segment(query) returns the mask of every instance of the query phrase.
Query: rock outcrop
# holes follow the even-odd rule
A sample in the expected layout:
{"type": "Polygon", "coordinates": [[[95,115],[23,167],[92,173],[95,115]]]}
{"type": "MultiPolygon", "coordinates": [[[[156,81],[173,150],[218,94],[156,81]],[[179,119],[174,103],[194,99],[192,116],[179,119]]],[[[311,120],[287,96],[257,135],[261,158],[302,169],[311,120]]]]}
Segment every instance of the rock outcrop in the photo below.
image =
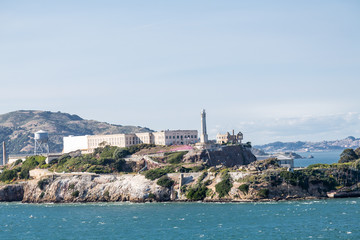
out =
{"type": "Polygon", "coordinates": [[[23,184],[14,184],[10,185],[5,185],[0,187],[0,201],[4,201],[8,202],[15,201],[22,201],[24,193],[23,184]]]}
{"type": "Polygon", "coordinates": [[[210,166],[222,165],[228,167],[232,167],[237,166],[246,165],[252,162],[256,161],[256,157],[252,153],[250,148],[247,148],[241,145],[230,145],[228,146],[220,146],[213,149],[203,150],[194,150],[189,152],[184,158],[184,162],[206,162],[207,165],[210,166]]]}
{"type": "Polygon", "coordinates": [[[144,202],[146,199],[164,201],[170,200],[170,190],[157,185],[156,182],[147,179],[142,175],[139,174],[111,175],[80,174],[68,174],[65,176],[56,176],[42,179],[38,181],[33,180],[24,185],[24,192],[22,201],[28,203],[51,202],[59,203],[66,202],[88,202],[121,201],[144,202]]]}

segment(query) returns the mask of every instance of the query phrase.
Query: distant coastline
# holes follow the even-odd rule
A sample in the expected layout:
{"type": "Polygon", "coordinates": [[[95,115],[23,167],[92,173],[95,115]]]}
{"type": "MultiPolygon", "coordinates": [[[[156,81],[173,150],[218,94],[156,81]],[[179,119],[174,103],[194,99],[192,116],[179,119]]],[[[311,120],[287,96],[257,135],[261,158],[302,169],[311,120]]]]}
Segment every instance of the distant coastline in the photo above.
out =
{"type": "Polygon", "coordinates": [[[277,142],[261,145],[256,145],[253,147],[263,151],[272,153],[277,152],[286,152],[290,151],[295,152],[321,152],[328,151],[343,150],[347,148],[355,148],[360,147],[360,138],[356,138],[352,136],[347,137],[347,138],[340,140],[327,141],[317,142],[306,142],[302,141],[292,142],[277,142]]]}

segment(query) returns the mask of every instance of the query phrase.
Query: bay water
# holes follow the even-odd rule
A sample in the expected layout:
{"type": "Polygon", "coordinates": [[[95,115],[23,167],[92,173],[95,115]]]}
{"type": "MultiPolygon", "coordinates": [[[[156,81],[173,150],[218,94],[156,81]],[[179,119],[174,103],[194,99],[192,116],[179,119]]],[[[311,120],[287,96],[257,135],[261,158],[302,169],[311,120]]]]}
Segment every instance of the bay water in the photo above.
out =
{"type": "Polygon", "coordinates": [[[302,159],[295,159],[294,162],[295,167],[306,167],[309,165],[318,163],[327,164],[337,163],[339,161],[342,150],[336,150],[334,151],[312,152],[296,152],[299,154],[304,157],[306,158],[302,159]],[[311,154],[314,158],[308,158],[311,154]]]}
{"type": "Polygon", "coordinates": [[[41,204],[0,203],[0,239],[360,239],[359,217],[360,211],[360,198],[346,199],[314,200],[260,203],[129,203],[41,204]]]}

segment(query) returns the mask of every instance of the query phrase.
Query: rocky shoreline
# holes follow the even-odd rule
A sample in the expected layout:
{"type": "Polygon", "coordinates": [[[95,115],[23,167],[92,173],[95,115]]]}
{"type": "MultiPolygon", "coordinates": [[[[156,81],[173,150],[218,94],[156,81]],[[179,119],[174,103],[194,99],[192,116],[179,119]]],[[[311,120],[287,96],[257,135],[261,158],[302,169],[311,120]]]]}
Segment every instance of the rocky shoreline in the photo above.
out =
{"type": "Polygon", "coordinates": [[[341,192],[341,190],[329,193],[321,183],[311,185],[306,191],[300,187],[285,183],[275,186],[266,186],[261,182],[259,186],[255,186],[245,193],[239,190],[240,183],[239,179],[247,176],[246,174],[239,172],[230,172],[232,186],[227,196],[221,197],[215,191],[215,185],[221,181],[219,174],[213,173],[209,173],[205,178],[201,177],[203,173],[190,173],[186,174],[176,173],[169,174],[169,177],[174,180],[174,185],[170,188],[159,186],[155,180],[146,179],[142,174],[101,175],[92,174],[54,175],[15,184],[9,184],[0,186],[0,201],[7,202],[16,201],[20,201],[24,203],[70,203],[93,202],[132,202],[136,203],[151,202],[186,202],[199,201],[190,199],[180,190],[186,186],[189,188],[199,183],[199,178],[203,178],[202,181],[210,181],[213,183],[208,185],[209,192],[202,202],[254,202],[317,199],[321,199],[343,197],[356,197],[360,195],[351,190],[341,192]],[[259,196],[259,192],[264,188],[268,189],[268,196],[259,196]],[[180,187],[180,181],[184,182],[180,187]]]}

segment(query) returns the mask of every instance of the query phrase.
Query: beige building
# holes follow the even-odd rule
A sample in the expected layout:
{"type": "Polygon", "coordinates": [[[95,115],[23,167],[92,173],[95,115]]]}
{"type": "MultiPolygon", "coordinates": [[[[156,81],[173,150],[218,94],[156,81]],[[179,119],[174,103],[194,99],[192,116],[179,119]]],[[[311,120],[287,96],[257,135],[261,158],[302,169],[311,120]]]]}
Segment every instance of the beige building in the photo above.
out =
{"type": "Polygon", "coordinates": [[[197,134],[197,130],[165,130],[167,131],[128,134],[97,135],[75,136],[63,137],[63,152],[68,153],[72,151],[80,150],[83,152],[93,152],[93,150],[101,145],[106,145],[122,147],[126,147],[138,144],[143,144],[170,145],[185,145],[192,144],[196,143],[198,138],[197,134]]]}
{"type": "Polygon", "coordinates": [[[198,138],[197,134],[198,134],[197,130],[165,130],[167,131],[155,132],[153,133],[154,137],[154,143],[157,145],[185,145],[192,144],[196,143],[198,138]]]}
{"type": "Polygon", "coordinates": [[[237,143],[241,143],[243,139],[243,135],[240,131],[239,133],[235,135],[234,130],[233,131],[231,135],[228,131],[226,134],[222,134],[218,133],[216,137],[216,143],[221,144],[232,143],[236,144],[237,143]]]}

